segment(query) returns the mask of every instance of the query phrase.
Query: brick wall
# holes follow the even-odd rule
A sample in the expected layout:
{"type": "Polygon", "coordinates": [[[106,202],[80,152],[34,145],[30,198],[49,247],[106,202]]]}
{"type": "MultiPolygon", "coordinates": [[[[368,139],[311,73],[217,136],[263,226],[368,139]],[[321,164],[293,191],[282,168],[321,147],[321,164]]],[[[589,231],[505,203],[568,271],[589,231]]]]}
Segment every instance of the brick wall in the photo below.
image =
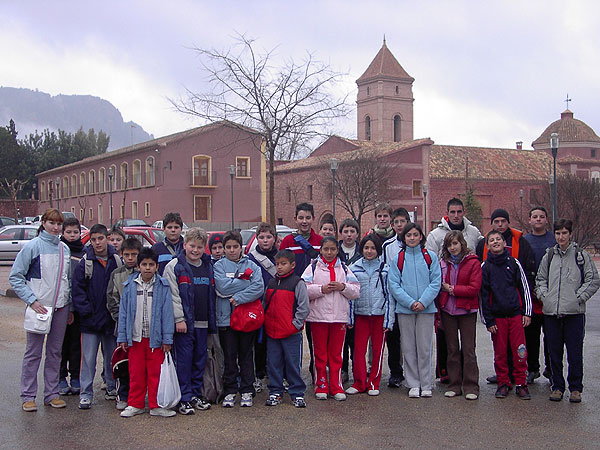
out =
{"type": "MultiPolygon", "coordinates": [[[[42,213],[43,211],[40,210],[39,202],[36,200],[17,200],[17,208],[19,208],[21,218],[28,216],[34,216],[42,213]]],[[[13,201],[8,199],[0,199],[0,215],[3,216],[14,218],[18,215],[13,201]]]]}

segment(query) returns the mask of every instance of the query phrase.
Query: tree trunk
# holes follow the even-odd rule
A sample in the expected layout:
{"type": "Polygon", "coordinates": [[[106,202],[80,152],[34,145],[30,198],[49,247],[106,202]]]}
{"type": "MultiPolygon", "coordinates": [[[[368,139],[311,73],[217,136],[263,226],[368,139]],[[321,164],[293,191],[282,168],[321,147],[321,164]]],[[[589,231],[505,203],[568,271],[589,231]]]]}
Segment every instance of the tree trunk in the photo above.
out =
{"type": "Polygon", "coordinates": [[[276,227],[275,208],[275,198],[274,191],[275,187],[274,164],[274,149],[269,149],[269,220],[272,225],[276,227]]]}

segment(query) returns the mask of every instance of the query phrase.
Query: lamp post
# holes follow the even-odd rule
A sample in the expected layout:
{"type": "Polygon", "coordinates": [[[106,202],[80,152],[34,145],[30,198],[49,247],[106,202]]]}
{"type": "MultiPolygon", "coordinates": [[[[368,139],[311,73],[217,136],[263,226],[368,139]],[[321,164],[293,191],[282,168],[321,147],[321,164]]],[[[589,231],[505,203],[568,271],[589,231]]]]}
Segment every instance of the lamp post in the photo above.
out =
{"type": "Polygon", "coordinates": [[[235,167],[234,165],[230,165],[230,170],[229,170],[231,182],[231,228],[233,231],[234,227],[234,184],[235,167]]]}
{"type": "Polygon", "coordinates": [[[339,166],[339,160],[335,158],[331,158],[333,159],[330,159],[330,167],[332,174],[332,211],[334,222],[334,223],[338,223],[336,221],[336,190],[335,175],[337,170],[339,166]]]}
{"type": "Polygon", "coordinates": [[[424,234],[427,235],[427,201],[428,185],[423,183],[422,187],[424,202],[423,217],[424,215],[424,234]]]}
{"type": "Polygon", "coordinates": [[[552,195],[553,217],[553,224],[557,217],[557,191],[556,168],[556,161],[559,143],[558,133],[551,133],[550,146],[552,151],[553,161],[553,178],[552,195]]]}
{"type": "Polygon", "coordinates": [[[35,200],[36,194],[37,184],[34,182],[32,187],[31,200],[35,200]]]}
{"type": "Polygon", "coordinates": [[[55,185],[57,204],[57,208],[60,212],[60,198],[61,194],[60,189],[60,179],[58,176],[55,180],[55,185]]]}
{"type": "Polygon", "coordinates": [[[52,180],[49,180],[48,183],[48,187],[50,204],[50,208],[53,208],[53,204],[54,188],[54,184],[52,180]]]}
{"type": "Polygon", "coordinates": [[[113,181],[114,172],[112,167],[110,167],[108,172],[109,182],[109,193],[110,203],[109,208],[110,226],[112,229],[113,223],[113,202],[112,198],[113,184],[112,179],[113,181]]]}
{"type": "Polygon", "coordinates": [[[520,203],[520,219],[522,223],[523,221],[523,201],[524,193],[523,189],[520,189],[519,193],[520,203]]]}

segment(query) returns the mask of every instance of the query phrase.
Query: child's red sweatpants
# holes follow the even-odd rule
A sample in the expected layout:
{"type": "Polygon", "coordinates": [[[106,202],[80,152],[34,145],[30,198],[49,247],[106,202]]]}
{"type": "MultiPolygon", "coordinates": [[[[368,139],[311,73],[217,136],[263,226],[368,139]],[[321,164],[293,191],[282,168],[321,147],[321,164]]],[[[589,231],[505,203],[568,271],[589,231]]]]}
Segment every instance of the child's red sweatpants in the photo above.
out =
{"type": "Polygon", "coordinates": [[[367,390],[379,390],[381,375],[383,352],[385,344],[385,333],[383,329],[384,316],[380,315],[370,316],[356,315],[354,329],[354,357],[352,366],[354,381],[353,385],[359,392],[363,392],[367,390]],[[366,372],[366,355],[369,338],[371,339],[373,351],[371,368],[368,381],[366,372]]]}
{"type": "Polygon", "coordinates": [[[148,338],[142,338],[141,342],[133,342],[131,347],[128,348],[129,362],[130,388],[128,399],[128,405],[142,410],[145,406],[145,401],[146,391],[148,391],[148,401],[150,409],[157,408],[157,394],[160,376],[161,366],[164,359],[164,353],[161,348],[151,349],[148,338]]]}
{"type": "Polygon", "coordinates": [[[311,329],[313,344],[315,365],[314,375],[315,393],[329,393],[329,395],[334,395],[338,393],[343,393],[342,376],[341,370],[343,359],[343,346],[345,338],[346,324],[340,323],[311,322],[311,329]],[[329,366],[329,383],[327,380],[327,366],[329,366]]]}
{"type": "Polygon", "coordinates": [[[509,341],[513,359],[513,374],[516,385],[526,385],[527,359],[527,353],[522,315],[518,315],[510,318],[496,318],[495,321],[498,329],[496,335],[492,334],[493,345],[494,349],[494,364],[499,386],[504,385],[512,386],[509,377],[509,372],[507,358],[507,349],[509,341]]]}

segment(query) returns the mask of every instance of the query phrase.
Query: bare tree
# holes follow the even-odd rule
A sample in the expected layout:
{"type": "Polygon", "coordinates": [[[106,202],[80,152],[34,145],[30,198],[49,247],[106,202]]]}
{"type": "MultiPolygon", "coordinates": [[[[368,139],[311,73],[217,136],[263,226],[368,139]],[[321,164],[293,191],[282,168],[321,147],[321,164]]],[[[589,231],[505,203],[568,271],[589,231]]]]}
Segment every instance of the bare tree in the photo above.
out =
{"type": "Polygon", "coordinates": [[[18,211],[17,198],[19,193],[22,189],[26,182],[18,179],[9,180],[8,178],[4,178],[1,183],[1,187],[6,193],[13,202],[14,214],[15,222],[18,223],[18,211]]]}
{"type": "Polygon", "coordinates": [[[249,127],[258,131],[264,143],[264,152],[269,164],[269,213],[271,223],[275,224],[274,177],[274,161],[281,158],[292,159],[315,137],[325,135],[333,120],[348,115],[347,95],[338,99],[333,96],[331,90],[341,80],[342,75],[334,71],[327,64],[317,61],[310,52],[298,63],[290,59],[280,64],[275,62],[274,50],[257,52],[254,40],[244,35],[237,35],[235,44],[228,50],[205,49],[196,47],[194,51],[200,56],[209,87],[207,92],[197,93],[188,88],[186,97],[171,101],[178,111],[209,121],[227,120],[240,127],[249,127]]]}
{"type": "Polygon", "coordinates": [[[80,213],[81,224],[85,224],[86,216],[87,212],[88,198],[87,196],[83,196],[78,198],[78,203],[80,208],[83,212],[82,216],[80,213]]]}

